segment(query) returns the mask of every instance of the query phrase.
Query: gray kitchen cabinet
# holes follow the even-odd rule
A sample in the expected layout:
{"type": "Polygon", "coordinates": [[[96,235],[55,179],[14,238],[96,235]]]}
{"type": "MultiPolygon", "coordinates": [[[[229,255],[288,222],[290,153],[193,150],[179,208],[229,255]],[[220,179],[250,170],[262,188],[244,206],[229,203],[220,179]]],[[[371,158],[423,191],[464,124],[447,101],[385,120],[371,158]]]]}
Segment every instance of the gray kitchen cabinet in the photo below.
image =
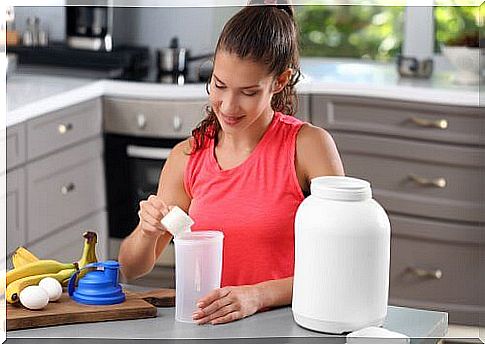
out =
{"type": "MultiPolygon", "coordinates": [[[[107,257],[106,205],[104,183],[102,132],[102,103],[100,97],[82,103],[49,113],[7,128],[6,148],[7,152],[7,250],[10,254],[18,245],[32,247],[35,254],[43,258],[68,257],[69,245],[57,237],[52,241],[52,236],[73,232],[75,228],[99,230],[100,256],[107,257]]],[[[77,242],[82,249],[82,238],[78,238],[77,242]]]]}
{"type": "Polygon", "coordinates": [[[101,99],[98,98],[78,104],[32,119],[27,122],[27,157],[30,160],[66,147],[84,140],[101,135],[102,114],[101,99]]]}
{"type": "Polygon", "coordinates": [[[59,230],[53,232],[43,237],[43,239],[27,246],[30,251],[37,253],[41,259],[54,259],[65,263],[78,261],[82,254],[84,242],[83,233],[87,231],[95,231],[98,235],[98,243],[96,249],[98,260],[107,260],[107,224],[105,211],[99,211],[77,222],[59,230]]]}
{"type": "Polygon", "coordinates": [[[371,181],[374,196],[385,208],[390,217],[392,242],[391,247],[390,304],[445,311],[449,312],[450,323],[478,325],[479,316],[485,316],[483,287],[479,282],[479,277],[483,272],[480,266],[480,245],[485,245],[485,227],[479,224],[485,221],[484,197],[485,183],[482,172],[485,167],[485,142],[481,133],[485,124],[485,117],[477,107],[448,106],[346,96],[311,95],[312,123],[326,129],[332,134],[341,155],[346,174],[371,181]]]}
{"type": "Polygon", "coordinates": [[[2,147],[6,153],[6,157],[7,171],[20,165],[26,162],[26,132],[25,123],[21,123],[7,128],[6,133],[6,139],[5,141],[6,147],[2,147]]]}
{"type": "Polygon", "coordinates": [[[25,173],[24,168],[22,167],[9,171],[6,176],[6,185],[7,183],[5,202],[6,200],[6,237],[7,241],[6,250],[7,255],[11,254],[17,247],[25,244],[26,240],[26,212],[25,173]]]}
{"type": "Polygon", "coordinates": [[[308,122],[310,122],[311,118],[310,117],[310,98],[311,96],[307,94],[298,94],[298,107],[297,112],[295,116],[303,121],[308,122]]]}
{"type": "Polygon", "coordinates": [[[104,172],[102,160],[102,140],[98,138],[51,155],[27,165],[27,191],[28,199],[27,203],[28,221],[28,243],[39,239],[60,228],[78,220],[106,206],[105,197],[104,172]]]}

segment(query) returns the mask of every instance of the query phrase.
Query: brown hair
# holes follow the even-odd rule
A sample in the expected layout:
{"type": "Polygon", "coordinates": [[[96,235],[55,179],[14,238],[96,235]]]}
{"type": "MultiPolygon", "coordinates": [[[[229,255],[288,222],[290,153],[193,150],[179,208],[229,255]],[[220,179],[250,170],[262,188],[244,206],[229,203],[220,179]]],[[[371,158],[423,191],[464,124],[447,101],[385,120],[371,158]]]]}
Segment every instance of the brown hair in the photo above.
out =
{"type": "MultiPolygon", "coordinates": [[[[288,68],[292,69],[292,74],[288,83],[282,91],[274,95],[271,102],[272,109],[292,116],[296,113],[298,104],[295,87],[300,77],[299,55],[297,26],[293,18],[294,13],[292,7],[287,5],[283,6],[269,5],[271,6],[247,6],[233,16],[225,25],[216,45],[215,53],[222,51],[237,55],[241,59],[249,58],[254,61],[263,63],[268,69],[269,75],[278,76],[288,68]]],[[[210,104],[205,107],[206,116],[192,132],[194,140],[191,154],[204,147],[207,139],[216,138],[221,128],[214,111],[210,104]]],[[[209,94],[210,77],[206,84],[206,89],[209,94]]]]}

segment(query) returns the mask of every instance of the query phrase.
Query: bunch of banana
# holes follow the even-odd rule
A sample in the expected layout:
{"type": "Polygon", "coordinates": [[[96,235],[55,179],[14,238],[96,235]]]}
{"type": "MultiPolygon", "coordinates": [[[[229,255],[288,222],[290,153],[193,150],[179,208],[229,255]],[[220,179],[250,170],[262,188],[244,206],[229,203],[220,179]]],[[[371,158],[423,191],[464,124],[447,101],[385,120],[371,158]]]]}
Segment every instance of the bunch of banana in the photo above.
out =
{"type": "Polygon", "coordinates": [[[14,269],[22,266],[39,260],[39,258],[35,256],[35,255],[25,248],[21,246],[16,249],[11,258],[14,269]]]}
{"type": "MultiPolygon", "coordinates": [[[[58,280],[64,286],[66,286],[71,276],[79,269],[91,263],[97,262],[96,252],[95,248],[97,243],[97,234],[94,232],[87,232],[83,234],[84,239],[84,245],[82,255],[78,262],[65,264],[54,260],[40,260],[31,253],[25,248],[19,247],[12,257],[13,269],[7,272],[6,277],[6,298],[9,303],[14,303],[18,301],[20,292],[28,286],[38,284],[42,278],[48,277],[52,277],[58,280]]],[[[88,271],[84,270],[80,274],[82,276],[88,271]]]]}

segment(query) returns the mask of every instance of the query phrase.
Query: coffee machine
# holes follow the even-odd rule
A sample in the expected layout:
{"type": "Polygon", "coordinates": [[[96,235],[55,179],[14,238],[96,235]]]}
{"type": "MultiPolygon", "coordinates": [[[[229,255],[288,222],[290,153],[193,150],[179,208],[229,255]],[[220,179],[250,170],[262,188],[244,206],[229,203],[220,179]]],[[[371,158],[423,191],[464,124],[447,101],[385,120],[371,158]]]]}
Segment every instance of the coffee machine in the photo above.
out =
{"type": "Polygon", "coordinates": [[[103,6],[66,6],[66,37],[68,46],[72,48],[81,49],[101,51],[111,51],[113,48],[113,7],[103,6]]]}

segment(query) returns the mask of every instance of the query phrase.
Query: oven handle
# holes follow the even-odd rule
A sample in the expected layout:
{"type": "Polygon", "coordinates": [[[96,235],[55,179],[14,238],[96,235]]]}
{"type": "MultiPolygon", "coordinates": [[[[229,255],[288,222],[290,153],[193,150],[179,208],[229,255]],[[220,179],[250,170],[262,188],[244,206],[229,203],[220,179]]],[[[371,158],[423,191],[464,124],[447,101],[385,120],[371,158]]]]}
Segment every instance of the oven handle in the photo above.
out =
{"type": "Polygon", "coordinates": [[[149,159],[156,160],[166,160],[172,150],[171,148],[162,148],[150,147],[131,145],[126,146],[126,153],[128,157],[139,158],[149,159]]]}

